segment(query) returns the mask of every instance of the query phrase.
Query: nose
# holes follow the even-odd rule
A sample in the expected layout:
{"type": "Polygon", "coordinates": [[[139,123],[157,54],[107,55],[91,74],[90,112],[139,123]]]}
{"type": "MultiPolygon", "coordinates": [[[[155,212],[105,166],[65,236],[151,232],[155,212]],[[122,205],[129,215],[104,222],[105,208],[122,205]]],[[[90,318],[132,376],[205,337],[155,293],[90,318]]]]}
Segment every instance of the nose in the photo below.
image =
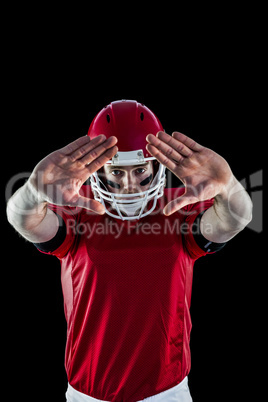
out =
{"type": "Polygon", "coordinates": [[[122,186],[124,190],[124,191],[131,192],[137,192],[137,185],[136,180],[131,173],[132,172],[127,172],[124,176],[122,186]]]}

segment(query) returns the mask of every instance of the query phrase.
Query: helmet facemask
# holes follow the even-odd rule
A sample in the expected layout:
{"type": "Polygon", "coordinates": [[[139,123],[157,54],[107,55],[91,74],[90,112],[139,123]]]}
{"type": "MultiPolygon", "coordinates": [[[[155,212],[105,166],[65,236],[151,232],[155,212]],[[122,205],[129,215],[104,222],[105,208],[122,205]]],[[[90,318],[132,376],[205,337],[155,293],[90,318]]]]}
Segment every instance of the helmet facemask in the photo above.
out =
{"type": "MultiPolygon", "coordinates": [[[[161,164],[157,162],[154,162],[154,176],[149,188],[147,190],[136,193],[124,193],[112,192],[108,190],[105,175],[102,170],[94,173],[91,177],[91,185],[94,196],[95,199],[103,204],[107,214],[115,218],[125,220],[136,220],[146,216],[152,212],[156,208],[157,199],[162,196],[166,181],[165,176],[165,167],[161,164]]],[[[144,158],[142,149],[137,151],[119,152],[106,164],[116,167],[144,165],[147,161],[156,161],[155,157],[150,157],[144,158]]]]}

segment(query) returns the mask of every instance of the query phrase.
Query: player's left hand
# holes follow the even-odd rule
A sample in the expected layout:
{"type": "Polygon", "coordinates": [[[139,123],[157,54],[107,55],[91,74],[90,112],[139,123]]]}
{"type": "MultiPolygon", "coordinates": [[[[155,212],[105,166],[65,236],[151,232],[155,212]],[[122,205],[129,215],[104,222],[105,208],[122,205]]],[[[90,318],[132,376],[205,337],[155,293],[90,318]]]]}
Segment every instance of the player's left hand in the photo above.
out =
{"type": "Polygon", "coordinates": [[[233,178],[232,172],[228,164],[225,159],[213,151],[199,144],[182,133],[174,132],[171,136],[163,132],[159,132],[156,136],[151,134],[147,136],[148,143],[147,148],[148,152],[164,165],[180,179],[185,186],[185,193],[180,197],[168,203],[164,209],[164,214],[169,215],[189,204],[191,204],[213,198],[217,195],[226,193],[229,184],[233,178]]]}

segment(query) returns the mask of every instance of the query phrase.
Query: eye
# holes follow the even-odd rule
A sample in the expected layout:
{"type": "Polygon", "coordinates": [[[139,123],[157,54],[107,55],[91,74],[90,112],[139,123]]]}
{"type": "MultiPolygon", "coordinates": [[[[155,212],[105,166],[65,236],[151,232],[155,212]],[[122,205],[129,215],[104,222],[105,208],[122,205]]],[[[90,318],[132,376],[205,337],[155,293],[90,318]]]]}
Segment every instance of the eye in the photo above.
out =
{"type": "Polygon", "coordinates": [[[136,168],[136,173],[138,174],[142,174],[147,170],[144,168],[138,168],[137,170],[136,168]]]}
{"type": "Polygon", "coordinates": [[[113,176],[120,176],[121,173],[122,175],[122,171],[118,170],[114,170],[111,172],[113,176]]]}

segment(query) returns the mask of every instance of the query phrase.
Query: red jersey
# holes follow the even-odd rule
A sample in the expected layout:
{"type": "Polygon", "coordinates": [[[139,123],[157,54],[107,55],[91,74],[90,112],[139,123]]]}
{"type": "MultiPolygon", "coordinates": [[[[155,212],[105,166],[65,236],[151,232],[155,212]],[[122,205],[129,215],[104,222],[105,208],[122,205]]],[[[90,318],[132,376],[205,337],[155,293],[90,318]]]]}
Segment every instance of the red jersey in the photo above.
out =
{"type": "Polygon", "coordinates": [[[212,205],[212,200],[188,206],[168,217],[162,214],[163,207],[170,200],[181,195],[182,189],[166,189],[164,196],[158,201],[158,208],[151,214],[138,221],[123,221],[104,215],[98,215],[83,209],[56,207],[56,212],[64,219],[67,232],[65,240],[55,251],[48,253],[58,257],[61,262],[61,275],[65,314],[67,322],[67,339],[65,363],[69,383],[75,389],[94,398],[106,401],[123,402],[134,402],[164,391],[180,383],[190,371],[190,350],[189,346],[191,326],[190,307],[193,271],[193,266],[196,259],[207,254],[196,243],[193,236],[193,224],[198,214],[212,205]]]}

